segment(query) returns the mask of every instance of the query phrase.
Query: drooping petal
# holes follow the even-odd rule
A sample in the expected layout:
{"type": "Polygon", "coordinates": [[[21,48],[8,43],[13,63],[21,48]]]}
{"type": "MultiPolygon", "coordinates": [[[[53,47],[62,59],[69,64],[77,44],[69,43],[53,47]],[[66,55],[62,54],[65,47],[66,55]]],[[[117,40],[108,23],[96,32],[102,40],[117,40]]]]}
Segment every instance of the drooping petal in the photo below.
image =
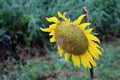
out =
{"type": "Polygon", "coordinates": [[[85,30],[85,32],[90,34],[92,32],[93,28],[88,28],[90,29],[85,30]]]}
{"type": "Polygon", "coordinates": [[[46,18],[47,21],[56,23],[57,24],[61,23],[60,22],[56,17],[49,17],[51,18],[46,18]]]}
{"type": "Polygon", "coordinates": [[[79,25],[79,29],[82,30],[83,30],[91,24],[92,23],[83,23],[79,25]]]}
{"type": "Polygon", "coordinates": [[[97,64],[96,63],[93,59],[93,58],[89,52],[85,52],[87,53],[85,54],[88,60],[91,64],[91,66],[92,64],[95,68],[97,64]]]}
{"type": "Polygon", "coordinates": [[[59,46],[57,48],[60,56],[61,58],[64,52],[59,46]]]}
{"type": "Polygon", "coordinates": [[[77,20],[75,22],[76,25],[78,25],[82,22],[81,21],[86,15],[85,14],[80,16],[79,16],[77,20]]]}
{"type": "Polygon", "coordinates": [[[51,43],[56,42],[55,36],[54,35],[51,39],[50,37],[50,41],[51,43]]]}
{"type": "Polygon", "coordinates": [[[53,30],[49,28],[40,28],[40,30],[42,30],[44,32],[51,32],[53,30]]]}
{"type": "Polygon", "coordinates": [[[101,50],[102,52],[103,50],[103,48],[98,45],[98,44],[93,41],[90,41],[90,44],[95,46],[101,50]]]}
{"type": "Polygon", "coordinates": [[[85,68],[91,68],[91,66],[89,62],[88,57],[87,58],[86,53],[85,53],[80,56],[82,63],[85,68]]]}
{"type": "Polygon", "coordinates": [[[72,54],[72,60],[74,64],[75,67],[80,67],[80,59],[79,55],[76,55],[72,54]]]}
{"type": "Polygon", "coordinates": [[[63,19],[66,23],[69,23],[71,21],[65,17],[65,13],[63,16],[60,12],[58,12],[58,16],[63,19]]]}
{"type": "Polygon", "coordinates": [[[92,34],[84,34],[87,36],[88,40],[92,40],[97,42],[100,43],[100,41],[97,37],[92,34]]]}
{"type": "Polygon", "coordinates": [[[48,35],[54,35],[55,31],[53,31],[48,35]]]}
{"type": "Polygon", "coordinates": [[[57,26],[57,24],[51,24],[49,27],[49,28],[54,30],[57,26]]]}
{"type": "Polygon", "coordinates": [[[48,27],[50,28],[41,28],[39,29],[45,32],[50,32],[54,31],[57,26],[57,24],[52,24],[48,27]]]}
{"type": "Polygon", "coordinates": [[[102,55],[102,52],[94,45],[89,45],[88,48],[91,53],[99,55],[102,55]]]}
{"type": "Polygon", "coordinates": [[[65,53],[64,55],[66,63],[67,62],[69,62],[70,53],[69,55],[69,53],[65,53]]]}
{"type": "Polygon", "coordinates": [[[93,51],[89,49],[89,52],[94,58],[99,59],[99,55],[98,54],[93,52],[93,51]]]}

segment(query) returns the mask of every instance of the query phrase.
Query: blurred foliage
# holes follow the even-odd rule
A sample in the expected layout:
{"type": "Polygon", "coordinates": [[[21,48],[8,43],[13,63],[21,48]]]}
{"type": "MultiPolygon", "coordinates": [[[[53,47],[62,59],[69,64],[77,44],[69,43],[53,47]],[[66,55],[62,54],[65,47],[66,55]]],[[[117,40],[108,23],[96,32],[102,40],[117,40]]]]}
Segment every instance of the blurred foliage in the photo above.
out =
{"type": "MultiPolygon", "coordinates": [[[[87,7],[89,14],[89,18],[91,23],[92,23],[91,27],[94,27],[96,32],[100,32],[99,37],[104,40],[106,39],[110,39],[110,40],[114,37],[120,37],[120,26],[119,28],[120,22],[120,0],[0,0],[0,54],[1,57],[1,50],[5,49],[5,50],[11,52],[7,54],[14,53],[15,53],[16,49],[21,49],[27,46],[33,47],[39,45],[39,46],[43,45],[48,52],[50,53],[49,56],[54,60],[48,61],[50,60],[45,60],[40,61],[39,59],[35,60],[35,58],[33,61],[29,60],[24,64],[20,63],[17,61],[13,59],[12,61],[8,59],[2,64],[4,65],[0,64],[0,80],[24,80],[22,79],[31,80],[36,80],[36,78],[40,78],[40,80],[44,76],[49,74],[54,77],[52,74],[58,75],[57,76],[57,80],[67,80],[65,79],[74,80],[72,79],[81,80],[87,80],[90,78],[86,77],[86,74],[80,77],[80,73],[78,72],[78,75],[74,74],[69,74],[74,71],[82,71],[84,73],[83,68],[79,69],[73,68],[71,64],[71,63],[66,64],[63,59],[58,59],[58,54],[53,54],[57,52],[52,52],[49,48],[53,49],[55,47],[48,46],[48,40],[47,42],[48,37],[48,33],[43,33],[38,29],[41,27],[48,27],[49,23],[44,19],[47,17],[57,16],[57,11],[66,12],[67,12],[67,17],[74,21],[79,15],[83,14],[82,7],[87,7]],[[64,72],[60,72],[61,70],[63,68],[64,72]]],[[[116,80],[120,78],[120,76],[119,71],[120,73],[119,60],[120,56],[118,56],[119,51],[119,47],[118,45],[120,42],[118,39],[117,43],[113,44],[113,46],[109,44],[108,46],[104,45],[103,46],[105,51],[102,57],[98,63],[98,68],[95,68],[96,76],[99,80],[107,80],[105,79],[111,80],[115,79],[116,80]]]]}
{"type": "Polygon", "coordinates": [[[91,20],[94,26],[96,26],[96,27],[102,35],[101,34],[101,39],[102,37],[104,38],[105,36],[105,40],[107,38],[109,38],[108,40],[112,38],[110,37],[120,37],[120,31],[119,33],[120,29],[120,26],[119,28],[120,22],[120,0],[108,0],[110,1],[104,0],[98,0],[94,2],[94,10],[90,12],[90,17],[92,13],[92,18],[91,20]]]}
{"type": "MultiPolygon", "coordinates": [[[[35,3],[41,3],[41,1],[25,0],[1,0],[0,3],[0,19],[1,29],[5,29],[4,30],[6,33],[7,34],[13,38],[13,42],[16,44],[19,44],[19,46],[23,46],[23,44],[28,45],[30,45],[30,42],[33,42],[34,43],[36,39],[34,39],[38,37],[39,27],[38,23],[40,23],[40,18],[41,20],[40,16],[41,10],[42,5],[38,5],[35,3]]],[[[40,36],[40,33],[39,34],[40,36]]]]}
{"type": "MultiPolygon", "coordinates": [[[[49,54],[48,53],[46,57],[35,57],[32,59],[26,60],[23,64],[23,62],[16,61],[15,59],[9,59],[4,62],[0,64],[0,80],[90,80],[89,75],[89,71],[88,69],[84,69],[82,65],[80,68],[76,68],[71,65],[71,63],[66,63],[64,59],[65,58],[59,58],[58,55],[57,51],[53,51],[53,52],[49,54]],[[60,66],[58,65],[59,63],[60,65],[60,66]],[[54,56],[56,57],[53,57],[54,56]]],[[[120,65],[119,67],[120,61],[119,62],[120,56],[119,54],[120,50],[120,41],[119,38],[116,42],[108,43],[106,44],[102,44],[103,49],[104,47],[104,52],[102,56],[100,57],[99,62],[97,59],[97,64],[98,64],[96,68],[94,68],[95,75],[95,79],[98,80],[119,80],[120,78],[120,65]]]]}
{"type": "MultiPolygon", "coordinates": [[[[102,36],[99,36],[102,38],[103,36],[103,38],[110,35],[115,36],[119,35],[120,26],[119,28],[120,22],[120,10],[119,12],[120,6],[120,1],[118,0],[108,0],[110,1],[102,0],[75,0],[69,0],[71,1],[65,0],[43,0],[0,0],[0,36],[6,33],[10,35],[13,39],[13,43],[19,44],[19,46],[34,44],[38,43],[37,40],[37,38],[39,42],[42,39],[44,41],[42,37],[47,34],[40,33],[39,27],[47,27],[48,23],[45,19],[45,17],[47,17],[56,16],[57,12],[57,11],[66,12],[67,12],[67,16],[68,16],[73,20],[75,20],[81,13],[82,15],[82,7],[87,7],[89,14],[90,22],[92,22],[92,26],[94,25],[99,32],[100,32],[102,36]]],[[[0,40],[2,40],[1,37],[0,40]]]]}

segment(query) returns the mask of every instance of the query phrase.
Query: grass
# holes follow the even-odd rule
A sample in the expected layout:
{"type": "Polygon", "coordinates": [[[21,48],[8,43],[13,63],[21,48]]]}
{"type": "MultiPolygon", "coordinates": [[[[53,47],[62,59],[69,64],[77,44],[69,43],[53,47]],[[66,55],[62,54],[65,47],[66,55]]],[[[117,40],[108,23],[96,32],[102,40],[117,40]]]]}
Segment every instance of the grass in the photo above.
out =
{"type": "MultiPolygon", "coordinates": [[[[1,62],[0,69],[0,80],[90,80],[89,75],[89,70],[87,69],[85,70],[81,65],[81,68],[80,69],[76,68],[75,69],[71,63],[66,63],[64,60],[64,58],[59,58],[59,56],[57,52],[55,51],[51,52],[53,53],[49,53],[45,56],[41,57],[36,57],[32,59],[26,60],[25,63],[19,62],[13,59],[14,60],[8,60],[2,63],[1,62]]],[[[98,64],[96,68],[94,68],[94,71],[96,80],[119,80],[120,78],[120,65],[119,67],[120,61],[120,44],[120,40],[118,40],[114,42],[104,43],[103,42],[102,46],[104,49],[104,50],[103,54],[97,62],[98,64]]]]}
{"type": "Polygon", "coordinates": [[[100,60],[97,62],[99,63],[97,68],[96,69],[96,73],[94,74],[97,74],[97,77],[104,77],[109,80],[119,80],[120,78],[120,65],[119,67],[120,61],[120,45],[119,47],[120,43],[120,40],[115,41],[117,42],[111,42],[113,43],[110,42],[106,44],[103,44],[104,50],[103,56],[101,56],[100,60]]]}

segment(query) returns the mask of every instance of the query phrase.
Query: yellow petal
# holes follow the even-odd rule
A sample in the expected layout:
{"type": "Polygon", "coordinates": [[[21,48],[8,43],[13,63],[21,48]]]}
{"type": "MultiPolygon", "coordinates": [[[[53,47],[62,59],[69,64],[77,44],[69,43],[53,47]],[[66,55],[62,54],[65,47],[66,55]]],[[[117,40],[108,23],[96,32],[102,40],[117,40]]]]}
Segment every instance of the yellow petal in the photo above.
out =
{"type": "Polygon", "coordinates": [[[50,18],[46,18],[47,21],[56,23],[57,24],[61,23],[60,22],[56,17],[52,17],[50,18]]]}
{"type": "Polygon", "coordinates": [[[74,64],[75,67],[80,67],[80,57],[77,55],[72,54],[72,60],[74,64]]]}
{"type": "Polygon", "coordinates": [[[57,27],[57,24],[52,24],[48,27],[53,30],[57,27]]]}
{"type": "Polygon", "coordinates": [[[91,24],[92,23],[83,23],[79,25],[79,29],[83,30],[91,24]]]}
{"type": "Polygon", "coordinates": [[[98,44],[93,41],[90,41],[90,44],[95,46],[101,50],[102,52],[103,50],[103,48],[98,45],[98,44]]]}
{"type": "Polygon", "coordinates": [[[65,56],[65,61],[68,62],[69,62],[70,53],[69,55],[69,53],[65,53],[64,58],[65,56]]]}
{"type": "Polygon", "coordinates": [[[58,16],[63,19],[66,23],[69,23],[71,21],[65,17],[65,13],[63,16],[58,10],[58,16]]]}
{"type": "Polygon", "coordinates": [[[87,53],[85,54],[90,63],[91,63],[95,68],[97,64],[96,63],[93,59],[93,58],[90,54],[89,52],[85,52],[87,53]]]}
{"type": "Polygon", "coordinates": [[[52,24],[48,27],[50,28],[41,28],[39,29],[45,32],[49,32],[54,31],[57,26],[56,24],[52,24]]]}
{"type": "Polygon", "coordinates": [[[54,36],[51,38],[50,39],[51,44],[52,42],[56,42],[56,40],[54,36]]]}
{"type": "Polygon", "coordinates": [[[83,55],[80,56],[81,60],[81,61],[84,67],[87,68],[87,66],[86,62],[87,62],[84,57],[83,55]]]}
{"type": "Polygon", "coordinates": [[[49,28],[40,28],[41,31],[46,32],[50,32],[53,31],[49,28]]]}
{"type": "Polygon", "coordinates": [[[85,14],[80,16],[79,16],[77,20],[75,22],[76,25],[78,25],[82,22],[81,21],[86,15],[85,14]]]}
{"type": "Polygon", "coordinates": [[[59,46],[57,48],[60,56],[61,58],[64,52],[59,46]]]}
{"type": "Polygon", "coordinates": [[[102,52],[94,45],[89,45],[89,47],[88,47],[90,52],[94,54],[102,55],[102,52]]]}
{"type": "Polygon", "coordinates": [[[94,28],[90,28],[84,31],[87,33],[91,33],[93,29],[94,28]]]}
{"type": "Polygon", "coordinates": [[[48,35],[54,35],[55,31],[53,31],[48,35]]]}
{"type": "Polygon", "coordinates": [[[94,58],[99,59],[99,55],[98,54],[93,52],[94,51],[89,49],[90,54],[94,57],[94,58]]]}
{"type": "Polygon", "coordinates": [[[86,35],[88,39],[88,40],[92,40],[97,42],[100,43],[100,41],[97,37],[92,34],[86,34],[86,35]]]}
{"type": "Polygon", "coordinates": [[[82,63],[85,68],[91,68],[91,66],[89,62],[88,57],[87,58],[86,53],[85,53],[80,56],[81,60],[82,63]]]}

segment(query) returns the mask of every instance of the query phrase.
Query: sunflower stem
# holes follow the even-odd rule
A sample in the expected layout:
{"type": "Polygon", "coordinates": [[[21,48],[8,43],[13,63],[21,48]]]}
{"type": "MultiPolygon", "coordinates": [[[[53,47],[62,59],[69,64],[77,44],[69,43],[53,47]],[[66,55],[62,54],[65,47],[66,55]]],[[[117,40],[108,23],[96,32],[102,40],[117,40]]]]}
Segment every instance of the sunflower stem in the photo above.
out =
{"type": "Polygon", "coordinates": [[[90,78],[93,80],[94,78],[94,70],[93,65],[91,65],[90,72],[90,78]]]}
{"type": "MultiPolygon", "coordinates": [[[[87,7],[83,7],[83,13],[87,15],[84,17],[84,21],[87,22],[89,22],[88,13],[87,9],[85,8],[87,7]]],[[[94,78],[94,69],[92,64],[91,63],[90,74],[90,78],[93,80],[94,78]]]]}
{"type": "Polygon", "coordinates": [[[87,7],[83,7],[83,13],[87,15],[84,17],[84,21],[87,22],[89,22],[88,13],[87,9],[85,8],[87,7]]]}

